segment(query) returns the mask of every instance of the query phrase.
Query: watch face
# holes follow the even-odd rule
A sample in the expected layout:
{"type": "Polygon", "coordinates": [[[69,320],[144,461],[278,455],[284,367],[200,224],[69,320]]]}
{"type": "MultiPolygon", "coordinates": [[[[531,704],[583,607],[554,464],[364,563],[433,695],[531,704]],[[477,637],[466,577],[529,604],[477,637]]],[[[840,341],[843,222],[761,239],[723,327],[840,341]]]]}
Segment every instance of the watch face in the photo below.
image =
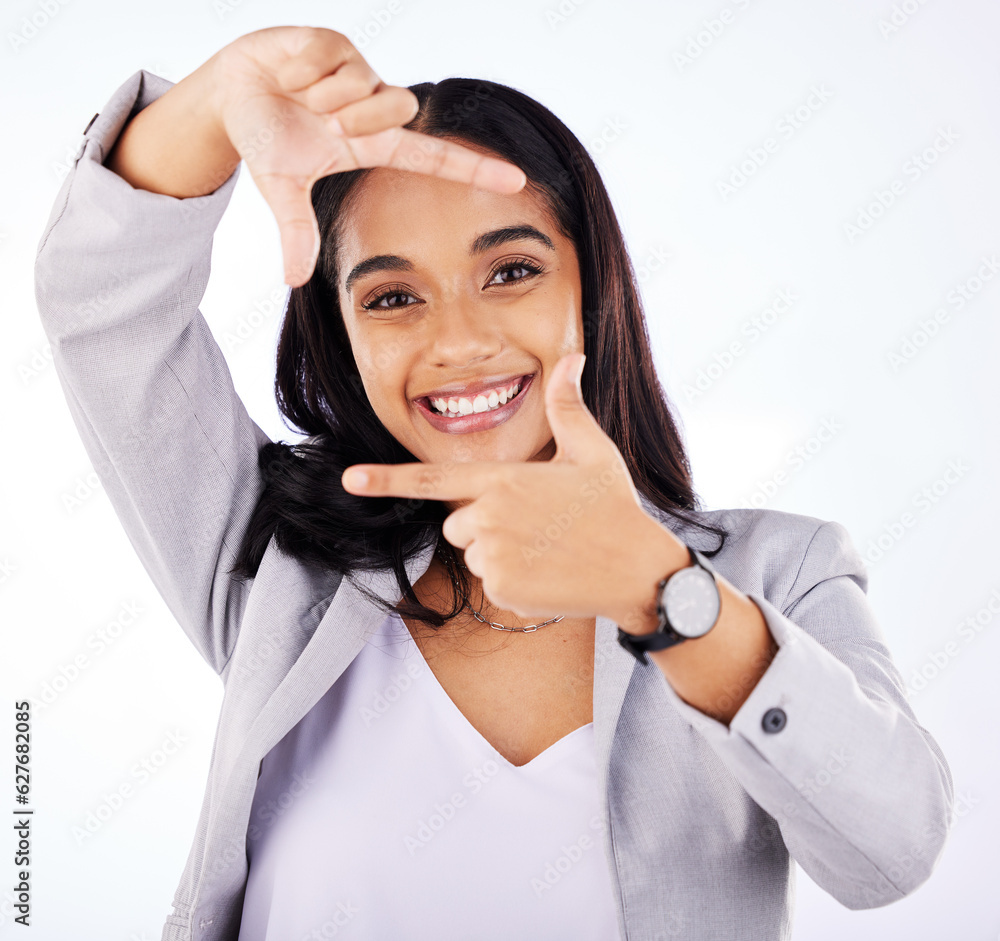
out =
{"type": "Polygon", "coordinates": [[[661,601],[670,625],[678,633],[689,638],[701,637],[715,624],[720,612],[720,596],[712,574],[699,567],[693,566],[679,570],[669,579],[664,589],[661,601]]]}

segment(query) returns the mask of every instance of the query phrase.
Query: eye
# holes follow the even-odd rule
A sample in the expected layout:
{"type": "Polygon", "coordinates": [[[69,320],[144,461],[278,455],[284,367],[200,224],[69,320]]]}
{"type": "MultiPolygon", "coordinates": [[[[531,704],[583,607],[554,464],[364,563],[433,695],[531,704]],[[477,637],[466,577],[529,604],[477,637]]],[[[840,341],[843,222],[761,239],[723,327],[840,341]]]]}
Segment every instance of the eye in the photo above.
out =
{"type": "Polygon", "coordinates": [[[396,304],[382,305],[381,302],[386,299],[408,297],[413,297],[413,295],[406,291],[404,287],[400,285],[391,285],[386,289],[375,297],[361,305],[363,309],[368,310],[380,309],[384,310],[412,306],[408,304],[396,304]]]}
{"type": "Polygon", "coordinates": [[[505,286],[520,282],[542,273],[544,269],[525,258],[519,258],[512,261],[507,261],[495,268],[491,275],[490,285],[505,286]],[[522,270],[528,272],[528,274],[509,280],[497,282],[492,280],[498,275],[504,272],[515,271],[522,270]]]}
{"type": "MultiPolygon", "coordinates": [[[[525,257],[503,262],[492,270],[488,286],[508,286],[513,285],[542,273],[546,270],[525,257]],[[494,280],[503,272],[520,271],[527,273],[511,279],[498,281],[494,280]]],[[[367,302],[361,304],[362,309],[369,310],[384,310],[399,309],[414,305],[403,303],[383,304],[383,301],[394,300],[399,298],[414,297],[403,285],[396,284],[389,286],[367,302]]]]}

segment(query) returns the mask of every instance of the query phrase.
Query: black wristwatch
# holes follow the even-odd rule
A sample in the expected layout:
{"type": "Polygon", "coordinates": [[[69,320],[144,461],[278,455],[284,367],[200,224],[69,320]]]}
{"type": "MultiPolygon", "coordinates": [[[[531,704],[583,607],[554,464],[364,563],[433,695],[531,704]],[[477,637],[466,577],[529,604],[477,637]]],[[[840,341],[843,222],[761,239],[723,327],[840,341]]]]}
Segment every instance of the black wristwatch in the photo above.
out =
{"type": "Polygon", "coordinates": [[[699,552],[687,546],[693,564],[680,569],[660,581],[657,590],[657,613],[659,621],[656,631],[643,635],[632,635],[618,628],[618,640],[622,647],[629,651],[642,663],[649,663],[646,652],[662,650],[686,640],[703,636],[717,623],[721,610],[721,598],[714,570],[706,558],[699,552]]]}

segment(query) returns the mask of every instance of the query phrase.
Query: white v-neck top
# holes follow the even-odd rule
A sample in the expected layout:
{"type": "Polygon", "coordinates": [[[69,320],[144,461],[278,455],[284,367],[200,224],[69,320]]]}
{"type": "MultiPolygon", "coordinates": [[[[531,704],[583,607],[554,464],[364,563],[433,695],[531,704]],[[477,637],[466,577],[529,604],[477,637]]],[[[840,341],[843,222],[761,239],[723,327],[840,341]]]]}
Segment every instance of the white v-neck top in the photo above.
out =
{"type": "Polygon", "coordinates": [[[602,840],[592,722],[571,732],[520,768],[508,762],[468,721],[435,678],[401,618],[391,613],[332,687],[264,758],[251,810],[247,843],[250,864],[239,941],[296,941],[317,937],[363,938],[369,941],[542,938],[552,941],[615,941],[619,938],[613,884],[602,840]]]}

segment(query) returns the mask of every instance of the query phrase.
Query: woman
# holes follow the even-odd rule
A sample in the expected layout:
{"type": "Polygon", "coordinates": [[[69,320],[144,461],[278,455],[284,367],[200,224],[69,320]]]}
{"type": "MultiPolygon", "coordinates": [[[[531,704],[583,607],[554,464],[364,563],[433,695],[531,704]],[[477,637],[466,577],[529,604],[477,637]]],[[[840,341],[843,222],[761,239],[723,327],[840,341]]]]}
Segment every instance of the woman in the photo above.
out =
{"type": "Polygon", "coordinates": [[[460,78],[406,89],[384,85],[341,33],[284,26],[240,37],[176,86],[140,71],[87,127],[87,142],[56,203],[36,260],[37,301],[69,407],[107,493],[156,586],[226,689],[198,831],[162,937],[169,939],[356,937],[788,938],[794,859],[835,898],[852,909],[887,905],[927,880],[946,840],[953,799],[951,774],[936,741],[917,722],[867,600],[865,567],[841,524],[771,510],[698,511],[685,452],[654,372],[634,278],[612,208],[593,164],[574,136],[542,105],[506,86],[460,78]],[[269,441],[236,397],[224,358],[197,306],[208,279],[212,236],[231,195],[242,158],[279,222],[290,296],[278,349],[276,391],[284,415],[310,439],[295,448],[269,441]]]}

